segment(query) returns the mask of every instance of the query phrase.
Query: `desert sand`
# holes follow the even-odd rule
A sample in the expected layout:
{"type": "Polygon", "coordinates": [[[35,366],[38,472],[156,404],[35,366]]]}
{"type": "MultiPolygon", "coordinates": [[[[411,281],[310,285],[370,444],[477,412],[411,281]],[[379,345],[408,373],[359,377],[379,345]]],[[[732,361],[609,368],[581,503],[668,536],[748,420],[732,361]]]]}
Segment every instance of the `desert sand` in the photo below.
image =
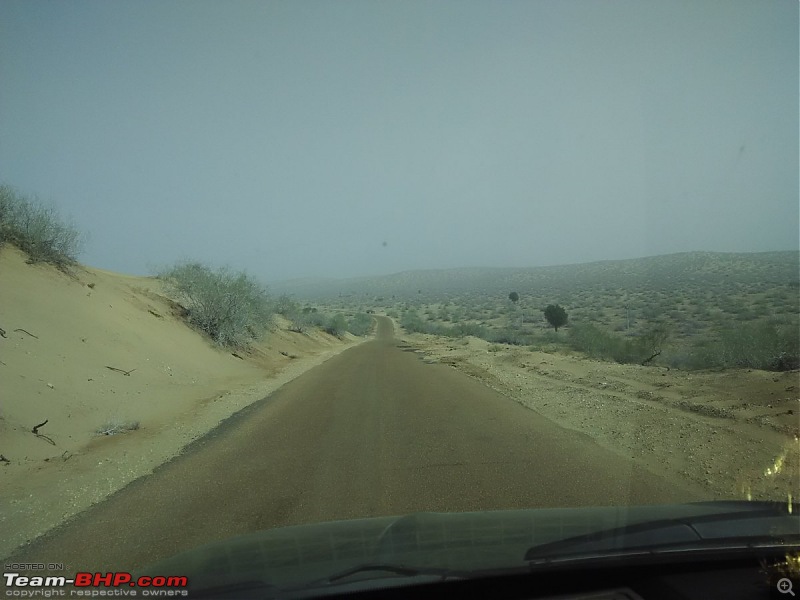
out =
{"type": "Polygon", "coordinates": [[[215,346],[180,320],[180,308],[168,299],[158,279],[124,275],[77,265],[68,274],[46,264],[28,265],[24,254],[10,245],[0,251],[0,366],[0,557],[151,471],[180,452],[183,447],[237,411],[262,398],[296,376],[361,340],[349,335],[342,340],[320,332],[305,334],[291,333],[279,317],[263,342],[239,356],[215,346]]]}
{"type": "Polygon", "coordinates": [[[472,336],[458,341],[419,333],[402,337],[408,346],[415,349],[425,361],[445,363],[468,374],[564,428],[581,432],[603,446],[673,481],[680,481],[702,491],[708,499],[755,499],[796,502],[800,488],[800,372],[772,372],[744,369],[700,372],[602,362],[575,355],[535,352],[520,347],[492,344],[472,336]]]}

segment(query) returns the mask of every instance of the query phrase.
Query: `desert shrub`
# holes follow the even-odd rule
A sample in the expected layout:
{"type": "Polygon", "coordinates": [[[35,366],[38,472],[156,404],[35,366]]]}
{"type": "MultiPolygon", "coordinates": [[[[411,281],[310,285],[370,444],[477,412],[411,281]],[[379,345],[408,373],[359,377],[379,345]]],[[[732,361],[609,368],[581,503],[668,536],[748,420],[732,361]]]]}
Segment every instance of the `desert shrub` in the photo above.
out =
{"type": "Polygon", "coordinates": [[[368,314],[362,313],[357,313],[353,318],[348,321],[347,330],[354,335],[360,336],[364,336],[368,334],[372,328],[373,320],[368,314]]]}
{"type": "Polygon", "coordinates": [[[338,337],[342,337],[348,328],[348,322],[344,315],[337,313],[328,318],[327,323],[323,326],[324,331],[331,335],[338,337]]]}
{"type": "Polygon", "coordinates": [[[521,346],[534,344],[535,340],[535,336],[517,331],[512,328],[508,328],[497,331],[487,332],[485,339],[490,342],[502,344],[517,345],[521,346]]]}
{"type": "Polygon", "coordinates": [[[235,272],[227,268],[214,269],[197,262],[179,263],[159,274],[186,309],[189,322],[192,326],[208,335],[214,342],[222,346],[237,347],[246,345],[249,340],[258,338],[270,323],[274,307],[265,289],[244,272],[235,272]]]}
{"type": "Polygon", "coordinates": [[[642,333],[635,337],[623,337],[602,329],[593,324],[586,323],[571,326],[568,336],[568,343],[573,349],[584,353],[593,358],[604,360],[612,360],[619,363],[634,363],[639,364],[650,361],[656,356],[660,354],[669,336],[668,330],[662,324],[656,324],[644,329],[642,333]]]}
{"type": "Polygon", "coordinates": [[[462,338],[468,336],[480,337],[485,339],[487,335],[487,331],[483,326],[473,323],[459,323],[452,325],[448,325],[424,321],[415,310],[409,310],[403,316],[400,321],[401,326],[409,333],[423,333],[453,338],[462,338]]]}
{"type": "Polygon", "coordinates": [[[696,349],[692,363],[693,368],[750,368],[773,371],[791,370],[800,367],[800,336],[796,322],[783,322],[770,320],[742,324],[738,326],[725,328],[716,341],[696,349]]]}
{"type": "Polygon", "coordinates": [[[46,262],[63,268],[75,262],[81,247],[83,239],[77,229],[63,219],[55,207],[43,204],[37,200],[21,195],[8,185],[0,185],[0,244],[7,242],[13,243],[26,253],[30,263],[46,262]]]}
{"type": "Polygon", "coordinates": [[[312,312],[307,314],[307,319],[311,326],[316,327],[323,327],[327,320],[328,320],[328,316],[326,314],[319,312],[312,312]]]}
{"type": "Polygon", "coordinates": [[[279,297],[278,304],[283,304],[277,312],[290,320],[289,330],[298,333],[306,333],[308,330],[316,327],[323,328],[330,318],[315,307],[310,307],[306,306],[301,309],[298,304],[284,296],[283,302],[279,297]]]}
{"type": "Polygon", "coordinates": [[[649,305],[642,308],[641,313],[643,317],[649,320],[655,319],[659,317],[662,312],[658,306],[649,305]]]}
{"type": "Polygon", "coordinates": [[[417,310],[407,310],[400,319],[400,325],[409,333],[427,333],[425,323],[416,311],[417,310]]]}
{"type": "Polygon", "coordinates": [[[480,338],[484,338],[487,334],[485,327],[481,325],[473,323],[458,323],[448,328],[450,337],[460,337],[471,336],[480,338]]]}
{"type": "Polygon", "coordinates": [[[17,196],[10,186],[2,185],[0,188],[0,246],[12,235],[11,229],[13,216],[16,204],[18,203],[17,196]]]}
{"type": "Polygon", "coordinates": [[[310,329],[316,327],[322,327],[327,319],[325,315],[319,312],[317,308],[307,306],[302,308],[299,303],[286,294],[283,294],[274,301],[273,306],[274,312],[281,315],[290,321],[288,330],[297,333],[305,333],[310,329]]]}
{"type": "Polygon", "coordinates": [[[289,330],[296,333],[306,333],[309,328],[313,327],[312,319],[313,317],[311,313],[301,312],[302,311],[280,313],[290,320],[289,330]]]}
{"type": "Polygon", "coordinates": [[[538,336],[536,340],[527,348],[531,351],[538,351],[550,353],[562,352],[570,348],[564,339],[560,337],[556,338],[549,338],[545,336],[538,336]]]}
{"type": "Polygon", "coordinates": [[[608,348],[611,344],[609,335],[595,325],[586,323],[573,324],[568,333],[568,342],[573,349],[583,352],[592,357],[598,358],[608,353],[608,348]]]}
{"type": "Polygon", "coordinates": [[[696,335],[702,331],[704,327],[703,323],[696,320],[689,319],[680,323],[678,329],[681,334],[688,336],[692,336],[696,335]]]}
{"type": "Polygon", "coordinates": [[[274,301],[274,311],[277,313],[289,318],[299,311],[300,313],[300,307],[296,301],[286,294],[282,294],[274,301]]]}

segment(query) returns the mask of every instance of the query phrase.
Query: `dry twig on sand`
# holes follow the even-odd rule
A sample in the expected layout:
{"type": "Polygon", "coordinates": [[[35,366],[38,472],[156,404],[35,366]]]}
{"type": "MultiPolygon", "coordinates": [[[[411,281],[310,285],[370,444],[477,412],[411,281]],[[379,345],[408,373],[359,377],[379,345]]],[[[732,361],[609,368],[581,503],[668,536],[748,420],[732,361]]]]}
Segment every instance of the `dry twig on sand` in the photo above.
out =
{"type": "Polygon", "coordinates": [[[130,374],[136,370],[135,368],[130,370],[126,370],[110,366],[106,366],[107,369],[114,371],[119,372],[126,376],[130,376],[130,374]]]}
{"type": "Polygon", "coordinates": [[[16,332],[21,332],[26,334],[36,339],[40,339],[35,335],[24,329],[18,328],[13,330],[16,332]]]}
{"type": "Polygon", "coordinates": [[[42,427],[47,424],[49,420],[46,419],[45,421],[39,424],[34,426],[31,431],[34,435],[46,441],[55,446],[56,444],[48,435],[40,434],[38,430],[42,427]]]}

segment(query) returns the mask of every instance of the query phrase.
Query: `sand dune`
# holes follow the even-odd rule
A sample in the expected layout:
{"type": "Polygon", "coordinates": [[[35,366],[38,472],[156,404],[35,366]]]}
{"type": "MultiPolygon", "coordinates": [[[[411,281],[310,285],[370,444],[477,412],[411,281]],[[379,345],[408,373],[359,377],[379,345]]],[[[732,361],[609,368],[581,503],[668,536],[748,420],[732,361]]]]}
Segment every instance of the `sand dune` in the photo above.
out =
{"type": "Polygon", "coordinates": [[[167,298],[158,280],[77,266],[68,275],[48,265],[26,265],[26,256],[11,245],[0,249],[0,325],[6,337],[0,339],[0,511],[0,555],[42,533],[174,456],[183,446],[241,408],[261,398],[295,376],[357,342],[352,336],[343,341],[322,333],[304,335],[288,332],[281,321],[262,343],[240,358],[212,345],[180,320],[178,307],[167,298]],[[45,421],[35,435],[31,429],[45,421]]]}

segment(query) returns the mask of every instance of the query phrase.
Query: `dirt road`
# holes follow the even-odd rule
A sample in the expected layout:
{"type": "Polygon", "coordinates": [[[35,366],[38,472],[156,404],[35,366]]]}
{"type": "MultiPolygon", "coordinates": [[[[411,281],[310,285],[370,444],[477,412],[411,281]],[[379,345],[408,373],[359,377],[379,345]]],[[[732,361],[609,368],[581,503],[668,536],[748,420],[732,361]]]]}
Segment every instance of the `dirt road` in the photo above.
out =
{"type": "Polygon", "coordinates": [[[65,571],[133,569],[206,542],[257,530],[293,524],[424,511],[461,511],[508,508],[659,503],[698,500],[697,496],[604,449],[579,433],[565,430],[448,366],[427,363],[393,337],[391,320],[379,317],[376,339],[354,347],[308,372],[229,420],[167,464],[18,552],[13,561],[65,563],[65,571]]]}

